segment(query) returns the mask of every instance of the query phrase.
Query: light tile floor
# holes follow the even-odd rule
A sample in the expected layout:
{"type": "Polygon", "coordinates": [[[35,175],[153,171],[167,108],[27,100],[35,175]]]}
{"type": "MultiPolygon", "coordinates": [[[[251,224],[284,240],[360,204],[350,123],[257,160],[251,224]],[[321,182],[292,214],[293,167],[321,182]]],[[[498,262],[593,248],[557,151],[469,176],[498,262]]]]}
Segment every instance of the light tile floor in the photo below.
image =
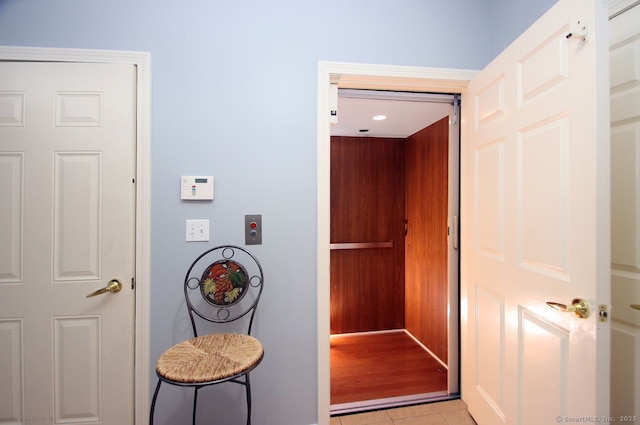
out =
{"type": "Polygon", "coordinates": [[[468,413],[466,404],[461,400],[450,400],[441,402],[389,409],[334,417],[331,418],[330,425],[476,425],[476,423],[468,413]]]}

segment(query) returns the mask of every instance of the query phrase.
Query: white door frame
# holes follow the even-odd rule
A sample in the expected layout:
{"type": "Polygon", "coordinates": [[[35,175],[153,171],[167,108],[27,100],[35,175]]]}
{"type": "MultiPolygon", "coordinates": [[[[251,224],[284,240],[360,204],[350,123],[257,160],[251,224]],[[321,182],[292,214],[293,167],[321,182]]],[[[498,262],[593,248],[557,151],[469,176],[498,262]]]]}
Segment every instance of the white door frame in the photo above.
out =
{"type": "Polygon", "coordinates": [[[611,19],[619,14],[623,13],[632,7],[637,6],[640,2],[639,0],[609,0],[609,19],[611,19]]]}
{"type": "Polygon", "coordinates": [[[318,65],[317,124],[317,282],[317,295],[318,393],[318,425],[329,425],[330,415],[330,321],[329,317],[330,299],[330,135],[331,84],[336,84],[341,88],[351,88],[444,93],[460,93],[463,103],[467,84],[478,72],[474,70],[431,68],[328,62],[320,61],[318,65]]]}
{"type": "Polygon", "coordinates": [[[130,64],[136,66],[137,84],[136,109],[136,180],[135,269],[136,281],[135,314],[135,357],[134,372],[135,424],[146,424],[148,419],[149,393],[149,323],[150,287],[150,164],[151,83],[150,54],[145,52],[135,52],[71,49],[0,46],[0,61],[65,62],[106,63],[119,63],[130,64]]]}

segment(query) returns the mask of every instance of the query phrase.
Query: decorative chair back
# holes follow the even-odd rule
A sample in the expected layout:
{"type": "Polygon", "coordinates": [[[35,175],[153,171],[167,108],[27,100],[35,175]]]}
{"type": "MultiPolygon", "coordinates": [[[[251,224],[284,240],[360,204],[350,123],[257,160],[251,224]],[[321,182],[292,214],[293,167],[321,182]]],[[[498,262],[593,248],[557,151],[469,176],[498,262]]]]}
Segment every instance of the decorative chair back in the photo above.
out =
{"type": "Polygon", "coordinates": [[[187,271],[184,283],[185,298],[194,336],[198,336],[196,324],[196,316],[213,323],[226,323],[233,322],[248,315],[248,327],[247,334],[251,333],[255,313],[263,288],[264,281],[262,268],[259,262],[250,252],[243,248],[231,245],[222,245],[206,251],[196,258],[187,271]]]}

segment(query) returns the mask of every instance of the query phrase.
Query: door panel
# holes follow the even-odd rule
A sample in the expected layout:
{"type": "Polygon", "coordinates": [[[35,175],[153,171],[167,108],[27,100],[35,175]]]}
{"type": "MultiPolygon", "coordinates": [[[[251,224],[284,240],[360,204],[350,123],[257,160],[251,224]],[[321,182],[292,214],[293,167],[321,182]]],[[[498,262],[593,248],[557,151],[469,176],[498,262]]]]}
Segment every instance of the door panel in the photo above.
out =
{"type": "Polygon", "coordinates": [[[130,65],[5,62],[0,64],[0,224],[3,236],[0,243],[0,337],[1,341],[0,386],[3,395],[0,407],[1,423],[133,423],[134,294],[129,283],[133,276],[134,225],[135,69],[130,65]],[[110,279],[119,279],[124,285],[122,291],[88,299],[86,295],[106,285],[110,279]]]}
{"type": "Polygon", "coordinates": [[[54,202],[53,251],[54,281],[83,280],[99,279],[100,251],[100,231],[101,193],[100,182],[102,159],[101,153],[59,153],[54,153],[54,173],[53,184],[54,202]]]}
{"type": "Polygon", "coordinates": [[[331,142],[331,243],[388,243],[384,248],[331,249],[331,334],[404,328],[404,147],[404,139],[333,136],[331,142]]]}
{"type": "Polygon", "coordinates": [[[55,423],[67,422],[79,417],[84,421],[99,421],[101,417],[100,380],[100,330],[102,323],[100,316],[88,316],[84,315],[79,317],[58,317],[53,319],[54,340],[53,361],[54,367],[55,423]]]}
{"type": "Polygon", "coordinates": [[[611,191],[612,215],[611,219],[612,239],[612,269],[611,274],[612,296],[612,320],[611,413],[614,418],[640,416],[640,310],[633,309],[631,305],[640,303],[640,26],[640,5],[635,7],[610,20],[611,102],[611,158],[612,170],[611,191]]]}
{"type": "MultiPolygon", "coordinates": [[[[0,203],[0,228],[3,236],[0,240],[0,284],[4,284],[20,282],[22,278],[22,239],[21,235],[22,223],[22,183],[24,155],[20,152],[0,152],[0,192],[2,196],[2,203],[0,203]]],[[[8,98],[0,93],[0,103],[8,98]]],[[[10,104],[10,110],[16,107],[10,104]]],[[[6,120],[11,122],[14,120],[6,120]]]]}
{"type": "Polygon", "coordinates": [[[462,144],[462,315],[463,365],[462,395],[479,424],[529,424],[552,423],[569,418],[608,414],[609,323],[598,321],[598,305],[609,305],[609,279],[604,272],[609,264],[609,174],[608,109],[604,103],[607,72],[606,62],[595,60],[606,52],[606,5],[599,1],[561,0],[473,80],[463,102],[465,127],[462,144]],[[549,308],[547,301],[571,304],[574,298],[585,298],[591,306],[591,315],[585,319],[549,308]],[[586,42],[579,35],[589,33],[586,42]]]}

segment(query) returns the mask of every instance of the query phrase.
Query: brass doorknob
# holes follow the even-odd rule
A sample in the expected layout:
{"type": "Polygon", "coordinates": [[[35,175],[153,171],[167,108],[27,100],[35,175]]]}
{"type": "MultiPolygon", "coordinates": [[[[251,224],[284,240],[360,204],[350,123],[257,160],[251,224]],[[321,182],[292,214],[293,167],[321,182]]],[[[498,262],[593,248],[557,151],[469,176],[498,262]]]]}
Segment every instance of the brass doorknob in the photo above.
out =
{"type": "Polygon", "coordinates": [[[122,288],[123,286],[121,282],[117,279],[112,279],[107,285],[107,286],[89,294],[85,296],[87,298],[103,294],[108,292],[115,293],[119,292],[122,288]]]}
{"type": "Polygon", "coordinates": [[[551,307],[559,311],[564,312],[572,312],[580,318],[587,318],[589,315],[589,306],[586,300],[578,298],[572,300],[572,305],[567,305],[563,304],[554,302],[547,302],[546,304],[551,307]]]}
{"type": "Polygon", "coordinates": [[[640,310],[640,304],[632,304],[630,307],[637,310],[640,310]]]}

